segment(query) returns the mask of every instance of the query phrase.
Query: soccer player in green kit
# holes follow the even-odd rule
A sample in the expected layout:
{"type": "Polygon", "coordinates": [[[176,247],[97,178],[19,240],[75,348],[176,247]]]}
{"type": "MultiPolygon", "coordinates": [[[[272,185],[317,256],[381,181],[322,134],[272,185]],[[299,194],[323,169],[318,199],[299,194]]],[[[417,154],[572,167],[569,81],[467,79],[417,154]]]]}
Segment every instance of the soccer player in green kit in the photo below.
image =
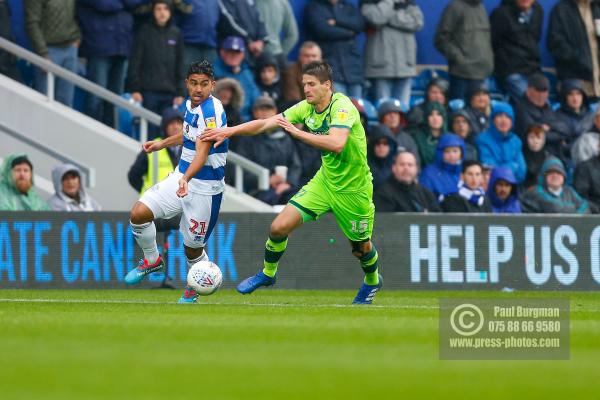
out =
{"type": "Polygon", "coordinates": [[[266,244],[263,270],[241,282],[236,289],[243,294],[251,293],[261,286],[269,286],[275,284],[278,263],[286,248],[289,234],[304,222],[317,219],[331,210],[344,234],[350,241],[353,255],[357,257],[365,274],[364,281],[354,300],[353,304],[370,304],[382,285],[382,280],[378,272],[378,253],[371,240],[375,211],[372,199],[373,190],[371,173],[367,163],[367,149],[365,133],[358,111],[347,96],[340,93],[333,93],[332,69],[326,62],[318,61],[304,66],[302,82],[306,99],[298,103],[280,114],[267,119],[251,121],[234,127],[227,127],[205,131],[202,141],[215,141],[215,147],[230,136],[250,136],[269,131],[279,126],[287,131],[294,138],[321,150],[322,156],[322,166],[316,174],[289,202],[271,224],[269,237],[266,244]],[[306,132],[296,128],[293,124],[304,124],[311,132],[306,132]]]}

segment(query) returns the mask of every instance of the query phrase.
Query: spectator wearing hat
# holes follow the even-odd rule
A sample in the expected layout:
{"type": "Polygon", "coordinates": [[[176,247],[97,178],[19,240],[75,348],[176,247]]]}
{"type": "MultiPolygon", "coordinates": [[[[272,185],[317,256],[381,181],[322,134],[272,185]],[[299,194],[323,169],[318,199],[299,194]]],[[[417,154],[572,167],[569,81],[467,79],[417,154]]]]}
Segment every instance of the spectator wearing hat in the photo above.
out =
{"type": "Polygon", "coordinates": [[[399,100],[394,99],[394,100],[391,99],[381,104],[378,111],[378,118],[380,123],[390,129],[391,132],[395,139],[398,151],[408,151],[414,154],[417,159],[418,166],[420,162],[418,148],[414,140],[411,135],[405,132],[403,128],[406,126],[406,118],[399,100]]]}
{"type": "Polygon", "coordinates": [[[487,196],[490,201],[493,213],[503,213],[520,214],[521,210],[518,185],[515,177],[510,168],[502,167],[497,167],[492,170],[488,189],[486,192],[487,196]]]}
{"type": "Polygon", "coordinates": [[[446,80],[437,77],[430,80],[427,85],[426,89],[425,102],[413,106],[409,111],[407,115],[407,128],[409,131],[413,131],[419,128],[423,124],[425,107],[429,104],[427,103],[436,102],[442,105],[447,110],[449,85],[446,80]]]}
{"type": "MultiPolygon", "coordinates": [[[[272,131],[252,138],[242,137],[237,150],[239,154],[270,170],[270,188],[265,191],[257,191],[257,178],[250,174],[244,174],[244,184],[247,191],[257,198],[271,205],[285,204],[298,189],[300,176],[302,171],[302,165],[293,140],[282,128],[278,127],[272,131]],[[287,172],[284,177],[275,167],[282,166],[287,167],[287,172]]],[[[261,96],[255,99],[252,110],[254,119],[265,119],[277,115],[277,106],[271,97],[261,96]]]]}
{"type": "Polygon", "coordinates": [[[548,103],[549,91],[549,80],[541,73],[532,74],[528,79],[528,85],[523,98],[515,103],[516,117],[514,131],[522,138],[524,138],[529,127],[535,125],[539,125],[543,127],[546,132],[546,149],[551,153],[560,158],[564,158],[562,146],[562,138],[568,136],[568,126],[558,118],[556,114],[548,103]]]}
{"type": "Polygon", "coordinates": [[[385,183],[392,173],[392,166],[398,147],[395,139],[390,129],[385,125],[380,124],[372,128],[370,132],[367,154],[367,161],[373,177],[373,186],[374,190],[385,183]]]}
{"type": "Polygon", "coordinates": [[[285,101],[292,103],[299,102],[305,98],[302,83],[302,67],[314,61],[322,61],[322,51],[318,44],[312,41],[304,41],[300,48],[297,61],[289,66],[283,73],[283,97],[285,101]]]}
{"type": "Polygon", "coordinates": [[[217,79],[226,78],[232,78],[237,80],[240,84],[244,92],[245,101],[241,111],[242,118],[245,120],[250,120],[251,107],[255,100],[260,96],[260,92],[256,84],[251,70],[245,62],[245,46],[244,41],[241,37],[233,36],[229,36],[221,43],[221,47],[219,51],[219,57],[215,64],[215,76],[217,79]]]}
{"type": "MultiPolygon", "coordinates": [[[[216,81],[215,89],[216,97],[222,102],[227,118],[227,126],[235,126],[242,123],[241,110],[244,104],[245,100],[243,89],[238,81],[232,78],[223,78],[216,81]]],[[[230,139],[230,143],[229,147],[233,149],[232,145],[238,138],[234,137],[230,139]]]]}
{"type": "Polygon", "coordinates": [[[480,85],[472,85],[468,94],[468,103],[465,109],[473,129],[473,134],[475,137],[489,128],[489,118],[491,111],[491,100],[487,87],[484,83],[480,85]]]}
{"type": "Polygon", "coordinates": [[[218,37],[221,42],[231,36],[240,37],[245,44],[250,58],[256,58],[260,56],[264,50],[265,43],[268,39],[268,33],[261,18],[260,14],[254,1],[230,0],[219,0],[219,4],[221,13],[218,25],[218,37]]]}
{"type": "Polygon", "coordinates": [[[494,54],[495,76],[506,93],[514,100],[521,99],[527,87],[527,77],[532,74],[541,71],[541,59],[540,42],[544,17],[542,6],[535,0],[504,0],[498,7],[494,9],[490,17],[492,44],[494,54]]]}
{"type": "Polygon", "coordinates": [[[419,170],[416,159],[412,153],[405,151],[400,151],[394,158],[394,162],[391,169],[392,173],[384,184],[374,191],[373,201],[378,212],[440,212],[441,210],[437,202],[435,195],[429,190],[418,183],[417,178],[419,170]]]}
{"type": "Polygon", "coordinates": [[[485,191],[482,186],[483,181],[482,168],[481,164],[477,161],[467,161],[462,164],[462,170],[456,191],[446,196],[441,203],[441,207],[444,212],[463,213],[489,213],[493,211],[489,200],[485,195],[485,191]]]}
{"type": "Polygon", "coordinates": [[[588,202],[579,195],[573,188],[566,184],[566,172],[562,163],[558,158],[551,156],[544,163],[539,173],[537,185],[524,193],[521,197],[521,204],[523,212],[528,213],[535,213],[588,214],[590,210],[588,202]]]}
{"type": "MultiPolygon", "coordinates": [[[[129,66],[127,81],[127,88],[135,101],[142,103],[144,107],[160,115],[165,108],[177,106],[183,102],[185,91],[184,83],[186,67],[183,63],[184,46],[180,30],[172,22],[171,2],[154,0],[152,11],[152,20],[141,26],[136,34],[129,66]]],[[[157,136],[158,130],[154,130],[151,136],[157,136]]]]}
{"type": "Polygon", "coordinates": [[[443,135],[437,143],[434,162],[426,167],[422,172],[420,178],[420,183],[432,192],[440,203],[448,195],[457,191],[465,152],[464,141],[456,135],[448,133],[443,135]]]}
{"type": "Polygon", "coordinates": [[[593,126],[594,113],[590,108],[589,99],[584,90],[582,81],[574,79],[567,79],[562,82],[560,96],[560,107],[556,112],[557,118],[567,127],[566,136],[562,137],[563,153],[566,158],[570,159],[571,148],[576,139],[580,137],[583,133],[588,132],[593,126]]]}
{"type": "Polygon", "coordinates": [[[459,109],[451,114],[449,120],[449,127],[451,132],[462,138],[465,143],[465,161],[470,160],[478,161],[478,153],[475,144],[475,138],[469,116],[465,109],[459,109]]]}
{"type": "Polygon", "coordinates": [[[49,206],[37,193],[34,187],[33,176],[33,167],[31,161],[23,154],[15,154],[9,156],[5,159],[0,172],[0,211],[41,211],[50,210],[49,206]]]}
{"type": "Polygon", "coordinates": [[[446,120],[447,118],[446,111],[442,105],[436,102],[431,102],[425,108],[425,120],[421,129],[416,132],[415,137],[415,141],[417,145],[421,162],[424,167],[434,162],[436,158],[436,150],[439,139],[447,130],[446,120]]]}
{"type": "Polygon", "coordinates": [[[487,13],[481,0],[452,0],[444,10],[435,33],[435,48],[442,53],[448,61],[450,78],[450,99],[464,99],[471,85],[480,85],[494,70],[491,41],[490,26],[487,13]]]}
{"type": "Polygon", "coordinates": [[[522,144],[521,140],[512,130],[514,122],[514,115],[512,107],[507,103],[500,102],[495,104],[492,110],[491,117],[492,122],[488,130],[479,135],[476,140],[479,155],[481,162],[496,167],[506,167],[511,169],[518,183],[524,182],[526,171],[526,166],[522,150],[522,144]]]}
{"type": "Polygon", "coordinates": [[[312,0],[305,6],[304,19],[307,33],[310,38],[318,43],[323,52],[323,57],[330,65],[333,71],[334,88],[336,92],[340,92],[350,97],[362,98],[363,72],[363,58],[360,54],[357,37],[364,29],[364,22],[360,12],[349,0],[312,0]]]}
{"type": "Polygon", "coordinates": [[[178,7],[177,18],[177,24],[181,31],[184,44],[184,65],[187,66],[196,61],[207,60],[212,63],[216,60],[217,54],[218,39],[217,34],[217,25],[220,17],[219,0],[185,0],[186,5],[190,6],[189,10],[183,7],[178,7]]]}
{"type": "Polygon", "coordinates": [[[600,2],[585,0],[561,0],[556,3],[551,12],[549,20],[547,39],[547,48],[554,58],[558,77],[561,81],[567,79],[578,79],[583,81],[585,93],[594,98],[600,97],[600,50],[598,38],[599,32],[595,25],[600,18],[600,2]]]}
{"type": "Polygon", "coordinates": [[[82,185],[81,178],[81,172],[79,168],[72,164],[59,164],[52,171],[52,176],[55,193],[48,201],[50,208],[56,211],[79,211],[81,212],[100,211],[101,207],[95,199],[89,195],[82,185]]]}
{"type": "Polygon", "coordinates": [[[283,100],[282,87],[280,76],[279,62],[273,54],[265,52],[256,60],[255,75],[255,81],[257,84],[261,96],[267,96],[272,98],[275,102],[279,111],[283,111],[286,107],[287,103],[283,100]]]}
{"type": "Polygon", "coordinates": [[[268,36],[265,42],[264,52],[269,53],[275,56],[277,60],[279,68],[283,69],[287,67],[287,57],[297,43],[299,36],[298,28],[292,8],[288,0],[255,0],[256,6],[263,21],[268,36]]]}
{"type": "Polygon", "coordinates": [[[365,53],[365,77],[371,80],[374,90],[374,99],[389,97],[399,99],[403,104],[408,105],[410,100],[412,77],[416,76],[416,60],[417,46],[414,34],[424,27],[424,19],[422,11],[414,0],[376,0],[362,3],[361,10],[367,24],[367,37],[365,53]]]}
{"type": "Polygon", "coordinates": [[[527,130],[525,146],[523,152],[527,168],[525,179],[523,183],[523,188],[528,189],[536,185],[539,172],[544,162],[551,154],[545,149],[545,144],[546,130],[540,125],[533,125],[527,130]]]}

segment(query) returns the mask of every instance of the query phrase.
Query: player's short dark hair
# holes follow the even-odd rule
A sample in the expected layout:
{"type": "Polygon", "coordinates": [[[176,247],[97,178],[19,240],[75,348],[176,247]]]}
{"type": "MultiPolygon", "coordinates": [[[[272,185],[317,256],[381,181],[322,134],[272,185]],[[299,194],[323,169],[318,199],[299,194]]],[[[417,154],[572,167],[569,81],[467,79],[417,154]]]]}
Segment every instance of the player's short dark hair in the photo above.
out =
{"type": "Polygon", "coordinates": [[[204,60],[194,62],[189,65],[187,73],[187,77],[193,74],[203,74],[207,76],[212,80],[214,80],[214,69],[212,65],[208,60],[204,60]]]}
{"type": "Polygon", "coordinates": [[[309,75],[314,76],[318,79],[321,84],[328,80],[333,82],[333,75],[331,66],[327,62],[321,61],[316,61],[306,64],[302,69],[302,73],[309,75]]]}
{"type": "Polygon", "coordinates": [[[463,163],[462,168],[462,172],[464,173],[466,172],[468,168],[475,166],[479,166],[479,167],[483,173],[483,168],[481,163],[479,161],[473,160],[468,160],[464,162],[463,163]]]}

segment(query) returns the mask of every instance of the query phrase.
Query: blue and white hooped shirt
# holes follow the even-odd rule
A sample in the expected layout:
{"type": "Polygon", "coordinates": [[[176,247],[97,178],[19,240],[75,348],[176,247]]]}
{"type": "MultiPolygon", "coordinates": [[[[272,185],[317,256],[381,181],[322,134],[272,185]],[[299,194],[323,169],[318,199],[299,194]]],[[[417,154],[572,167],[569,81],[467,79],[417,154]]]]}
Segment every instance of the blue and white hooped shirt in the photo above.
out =
{"type": "MultiPolygon", "coordinates": [[[[186,100],[186,110],[184,115],[183,132],[183,145],[182,152],[178,168],[181,173],[186,172],[196,153],[196,140],[201,137],[205,129],[210,128],[218,128],[227,126],[226,116],[222,102],[211,95],[206,100],[196,107],[192,109],[190,99],[186,100]]],[[[214,195],[223,192],[225,185],[224,180],[226,160],[228,149],[228,140],[226,140],[216,148],[211,146],[207,160],[205,164],[199,172],[191,179],[188,185],[188,191],[208,195],[214,195]]]]}

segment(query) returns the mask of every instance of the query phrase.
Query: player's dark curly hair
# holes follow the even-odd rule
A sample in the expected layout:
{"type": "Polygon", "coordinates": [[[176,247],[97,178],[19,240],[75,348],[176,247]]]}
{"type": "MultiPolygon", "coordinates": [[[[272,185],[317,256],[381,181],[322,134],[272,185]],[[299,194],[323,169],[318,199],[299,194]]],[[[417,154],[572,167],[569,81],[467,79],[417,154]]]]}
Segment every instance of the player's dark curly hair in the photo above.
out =
{"type": "Polygon", "coordinates": [[[197,61],[190,64],[187,73],[187,77],[193,74],[203,74],[207,76],[212,80],[214,80],[214,69],[212,65],[209,61],[205,60],[200,60],[202,61],[197,61]]]}
{"type": "Polygon", "coordinates": [[[316,77],[321,84],[328,80],[333,82],[333,75],[331,66],[327,63],[323,61],[314,61],[302,67],[302,73],[316,77]]]}

